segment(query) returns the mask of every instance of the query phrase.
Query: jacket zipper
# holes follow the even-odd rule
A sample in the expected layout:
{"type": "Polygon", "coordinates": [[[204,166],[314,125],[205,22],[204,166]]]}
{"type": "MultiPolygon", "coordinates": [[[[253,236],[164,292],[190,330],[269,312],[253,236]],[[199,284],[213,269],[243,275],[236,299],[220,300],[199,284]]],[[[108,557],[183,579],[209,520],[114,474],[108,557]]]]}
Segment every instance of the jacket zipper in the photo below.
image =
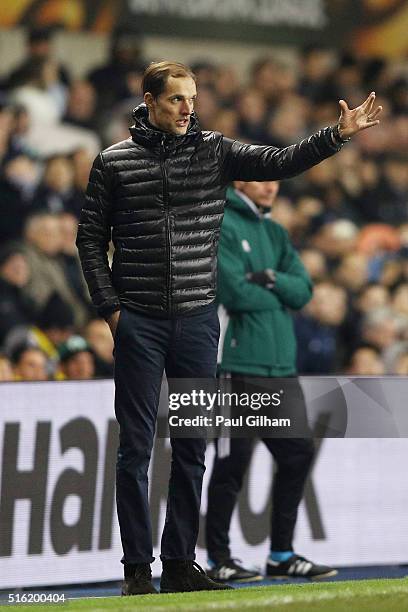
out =
{"type": "Polygon", "coordinates": [[[166,279],[167,297],[167,306],[170,314],[172,309],[171,298],[171,292],[170,288],[171,280],[171,237],[169,213],[169,203],[168,180],[166,165],[165,150],[165,138],[163,135],[161,142],[160,164],[163,177],[163,200],[165,207],[165,221],[167,242],[168,246],[167,261],[166,279]]]}

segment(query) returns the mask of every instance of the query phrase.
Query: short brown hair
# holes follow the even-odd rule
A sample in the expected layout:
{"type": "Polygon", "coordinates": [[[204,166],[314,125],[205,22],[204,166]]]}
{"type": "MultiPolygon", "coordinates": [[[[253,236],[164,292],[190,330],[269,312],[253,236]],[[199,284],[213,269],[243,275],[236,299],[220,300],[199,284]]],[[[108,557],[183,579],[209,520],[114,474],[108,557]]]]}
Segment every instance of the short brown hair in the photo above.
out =
{"type": "Polygon", "coordinates": [[[143,95],[148,92],[150,92],[154,98],[157,98],[165,89],[169,76],[176,77],[190,77],[196,82],[196,77],[189,67],[181,63],[166,61],[162,61],[160,62],[153,62],[148,66],[143,75],[142,86],[143,95]]]}

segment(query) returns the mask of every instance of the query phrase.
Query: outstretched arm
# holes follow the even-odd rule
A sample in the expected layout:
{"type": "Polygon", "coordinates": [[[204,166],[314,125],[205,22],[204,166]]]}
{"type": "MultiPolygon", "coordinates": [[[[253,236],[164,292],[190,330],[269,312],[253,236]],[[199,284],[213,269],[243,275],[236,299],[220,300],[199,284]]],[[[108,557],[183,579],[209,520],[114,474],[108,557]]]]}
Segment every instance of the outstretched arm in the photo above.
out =
{"type": "Polygon", "coordinates": [[[285,179],[303,172],[336,153],[350,137],[360,131],[379,124],[378,117],[382,110],[380,106],[373,110],[375,94],[373,91],[362,104],[354,109],[350,109],[344,100],[339,101],[341,111],[338,124],[323,129],[297,144],[282,148],[246,144],[223,137],[220,142],[222,162],[222,171],[225,182],[230,182],[235,180],[252,181],[261,181],[285,179]]]}

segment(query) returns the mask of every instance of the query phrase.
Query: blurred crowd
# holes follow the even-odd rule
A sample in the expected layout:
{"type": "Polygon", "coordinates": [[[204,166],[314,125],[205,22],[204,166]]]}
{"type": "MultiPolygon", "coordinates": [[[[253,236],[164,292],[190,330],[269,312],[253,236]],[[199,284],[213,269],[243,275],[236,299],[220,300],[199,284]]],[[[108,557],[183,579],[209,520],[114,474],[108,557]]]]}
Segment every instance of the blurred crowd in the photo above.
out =
{"type": "MultiPolygon", "coordinates": [[[[296,61],[277,60],[273,55],[258,60],[244,77],[237,66],[218,65],[204,59],[192,65],[198,81],[197,113],[202,127],[246,142],[287,146],[324,126],[336,123],[339,113],[338,100],[343,97],[351,107],[360,104],[372,90],[377,92],[377,102],[384,107],[381,125],[358,135],[338,154],[299,177],[283,182],[271,217],[286,227],[315,283],[313,299],[295,319],[298,342],[298,366],[300,374],[325,374],[340,373],[370,375],[395,374],[408,375],[408,79],[405,64],[380,58],[365,59],[330,49],[311,47],[299,50],[296,61]]],[[[99,150],[129,136],[132,108],[142,101],[141,79],[144,68],[153,58],[145,58],[137,37],[125,31],[113,35],[109,59],[78,81],[72,78],[66,66],[54,57],[51,29],[28,31],[25,60],[0,81],[0,380],[74,380],[113,376],[113,343],[108,326],[93,310],[80,268],[75,243],[77,225],[92,161],[99,150]]]]}

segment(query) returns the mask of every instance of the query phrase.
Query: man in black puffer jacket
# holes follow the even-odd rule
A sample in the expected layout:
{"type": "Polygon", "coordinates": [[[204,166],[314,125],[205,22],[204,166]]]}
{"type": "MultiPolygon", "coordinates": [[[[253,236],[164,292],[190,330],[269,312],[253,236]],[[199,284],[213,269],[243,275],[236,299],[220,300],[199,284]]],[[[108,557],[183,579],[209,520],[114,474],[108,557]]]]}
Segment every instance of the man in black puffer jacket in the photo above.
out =
{"type": "MultiPolygon", "coordinates": [[[[202,132],[193,111],[196,89],[194,76],[188,67],[168,61],[149,65],[143,77],[144,103],[134,110],[135,125],[131,129],[131,137],[105,150],[96,158],[91,172],[86,202],[81,214],[77,243],[84,273],[93,302],[100,315],[107,320],[115,340],[115,411],[120,427],[120,443],[117,466],[117,505],[124,556],[125,577],[122,594],[156,592],[151,584],[152,540],[149,513],[147,475],[154,434],[162,375],[165,369],[168,378],[209,378],[215,376],[219,327],[214,299],[215,295],[218,241],[227,185],[234,180],[249,181],[277,180],[290,177],[304,171],[337,152],[348,138],[358,131],[376,124],[380,108],[373,111],[374,93],[359,107],[350,111],[343,100],[338,126],[325,128],[298,144],[282,149],[269,146],[255,146],[233,141],[216,132],[202,132]],[[108,265],[107,251],[111,236],[115,247],[112,269],[108,265]]],[[[205,452],[205,440],[172,438],[172,461],[167,512],[161,547],[162,568],[161,592],[227,588],[211,581],[194,562],[205,452]]]]}

